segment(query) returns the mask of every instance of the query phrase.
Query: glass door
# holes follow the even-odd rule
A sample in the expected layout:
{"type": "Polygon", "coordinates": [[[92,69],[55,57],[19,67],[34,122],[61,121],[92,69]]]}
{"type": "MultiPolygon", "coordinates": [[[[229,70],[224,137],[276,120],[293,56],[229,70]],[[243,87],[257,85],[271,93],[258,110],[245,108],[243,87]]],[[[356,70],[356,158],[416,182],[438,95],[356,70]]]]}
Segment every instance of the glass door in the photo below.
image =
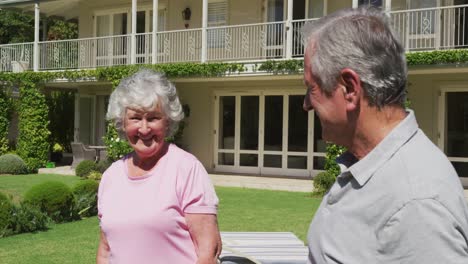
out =
{"type": "Polygon", "coordinates": [[[127,35],[129,25],[126,12],[119,13],[96,15],[95,33],[98,38],[96,41],[96,46],[97,66],[102,66],[123,65],[127,63],[128,55],[127,49],[129,46],[129,37],[127,35]]]}
{"type": "Polygon", "coordinates": [[[452,163],[465,186],[468,185],[468,89],[464,90],[446,90],[441,93],[441,100],[444,111],[443,115],[443,119],[438,122],[442,125],[442,131],[439,143],[452,163]]]}
{"type": "Polygon", "coordinates": [[[324,143],[320,142],[321,136],[320,126],[314,127],[313,113],[303,111],[302,106],[304,96],[300,94],[291,94],[284,92],[273,93],[269,92],[260,92],[256,94],[234,95],[227,94],[215,97],[216,114],[215,135],[215,170],[220,172],[249,173],[263,175],[276,175],[306,177],[311,176],[311,171],[323,169],[324,143]],[[313,141],[315,130],[320,131],[313,141]],[[315,142],[319,146],[314,146],[315,142]]]}
{"type": "Polygon", "coordinates": [[[285,6],[286,2],[283,0],[268,0],[267,3],[266,20],[268,23],[266,27],[266,58],[278,58],[283,57],[285,48],[284,43],[285,34],[284,30],[285,10],[286,10],[285,6]]]}

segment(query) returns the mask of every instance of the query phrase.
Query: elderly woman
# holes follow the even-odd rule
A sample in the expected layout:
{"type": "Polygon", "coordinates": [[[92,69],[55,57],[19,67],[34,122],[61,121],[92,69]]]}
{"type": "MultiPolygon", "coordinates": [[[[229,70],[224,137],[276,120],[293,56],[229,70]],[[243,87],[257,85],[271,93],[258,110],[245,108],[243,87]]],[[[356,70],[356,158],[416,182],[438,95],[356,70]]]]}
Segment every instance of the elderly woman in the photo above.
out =
{"type": "Polygon", "coordinates": [[[106,119],[113,121],[121,136],[125,138],[134,151],[116,162],[104,173],[99,187],[98,202],[101,235],[97,255],[97,263],[175,263],[179,264],[190,263],[215,263],[221,250],[220,237],[216,218],[218,199],[206,171],[201,163],[192,155],[182,150],[175,145],[165,142],[165,138],[173,134],[183,116],[182,108],[177,95],[175,86],[162,75],[149,70],[141,70],[134,75],[124,79],[111,95],[106,119]]]}

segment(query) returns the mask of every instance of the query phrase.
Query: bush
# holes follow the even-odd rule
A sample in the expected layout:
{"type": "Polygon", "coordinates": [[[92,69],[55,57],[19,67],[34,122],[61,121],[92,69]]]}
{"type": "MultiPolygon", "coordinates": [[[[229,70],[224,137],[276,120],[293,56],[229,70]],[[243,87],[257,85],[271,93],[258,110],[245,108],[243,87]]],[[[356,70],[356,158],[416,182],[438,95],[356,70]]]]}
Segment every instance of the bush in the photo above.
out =
{"type": "Polygon", "coordinates": [[[331,187],[335,181],[336,180],[336,176],[326,171],[324,171],[319,173],[313,178],[314,194],[321,195],[325,194],[331,187]]]}
{"type": "Polygon", "coordinates": [[[70,188],[62,182],[54,181],[49,181],[33,186],[30,190],[26,192],[24,199],[24,203],[38,208],[56,222],[62,222],[74,220],[79,217],[76,213],[76,207],[73,194],[70,188]]]}
{"type": "Polygon", "coordinates": [[[87,179],[88,179],[96,181],[100,181],[102,177],[102,174],[100,172],[96,171],[92,171],[89,175],[88,173],[87,179]]]}
{"type": "Polygon", "coordinates": [[[97,170],[95,161],[90,160],[84,160],[80,162],[75,169],[75,172],[76,176],[83,177],[83,178],[89,175],[92,171],[96,171],[97,170]]]}
{"type": "Polygon", "coordinates": [[[10,235],[22,233],[39,231],[48,229],[48,225],[51,221],[47,214],[41,211],[37,208],[28,204],[23,203],[18,207],[13,206],[11,214],[11,221],[8,229],[6,235],[10,235]]]}
{"type": "Polygon", "coordinates": [[[12,154],[7,154],[0,156],[0,174],[24,174],[28,172],[28,170],[26,166],[24,161],[18,155],[12,154]]]}
{"type": "Polygon", "coordinates": [[[73,188],[73,193],[75,197],[76,203],[76,208],[80,216],[93,216],[97,215],[97,195],[99,184],[97,181],[88,179],[78,182],[73,188]]]}
{"type": "Polygon", "coordinates": [[[2,193],[0,193],[0,237],[4,236],[11,221],[11,212],[13,208],[13,206],[9,198],[9,197],[2,193]]]}
{"type": "Polygon", "coordinates": [[[106,159],[107,160],[101,160],[97,163],[96,167],[97,171],[101,172],[99,173],[104,173],[106,169],[107,170],[109,168],[112,163],[111,161],[106,159]]]}

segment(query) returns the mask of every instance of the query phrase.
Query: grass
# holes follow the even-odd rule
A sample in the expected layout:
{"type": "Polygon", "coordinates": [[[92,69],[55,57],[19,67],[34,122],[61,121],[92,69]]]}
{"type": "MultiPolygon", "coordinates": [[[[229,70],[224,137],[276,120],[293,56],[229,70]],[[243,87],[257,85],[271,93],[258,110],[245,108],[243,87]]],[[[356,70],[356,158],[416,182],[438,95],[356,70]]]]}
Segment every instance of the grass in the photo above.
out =
{"type": "Polygon", "coordinates": [[[31,175],[0,175],[0,192],[1,192],[7,195],[11,195],[14,203],[18,204],[25,192],[29,190],[33,186],[40,183],[47,181],[53,180],[63,182],[71,187],[81,179],[75,176],[67,176],[52,174],[33,174],[31,175]]]}
{"type": "MultiPolygon", "coordinates": [[[[220,231],[291,231],[304,241],[309,224],[320,203],[320,198],[313,198],[307,193],[261,190],[237,188],[217,187],[216,191],[220,199],[219,216],[220,231]]],[[[94,263],[99,231],[98,221],[96,216],[76,222],[52,225],[47,232],[29,233],[4,238],[0,238],[0,263],[4,264],[41,263],[94,263]]],[[[59,180],[71,185],[79,181],[79,177],[54,175],[31,175],[27,176],[0,176],[0,191],[12,193],[18,197],[31,186],[46,180],[59,180]],[[17,178],[22,184],[14,183],[17,178]],[[29,184],[28,179],[35,182],[29,184]]]]}

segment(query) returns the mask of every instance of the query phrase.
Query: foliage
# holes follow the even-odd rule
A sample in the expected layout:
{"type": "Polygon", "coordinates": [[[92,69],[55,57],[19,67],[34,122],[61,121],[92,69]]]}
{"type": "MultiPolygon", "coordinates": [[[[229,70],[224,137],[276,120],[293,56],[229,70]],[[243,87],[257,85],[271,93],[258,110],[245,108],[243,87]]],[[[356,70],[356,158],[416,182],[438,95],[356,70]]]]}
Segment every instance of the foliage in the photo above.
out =
{"type": "Polygon", "coordinates": [[[96,164],[94,161],[90,160],[83,160],[76,166],[75,171],[76,176],[84,178],[88,176],[92,171],[96,171],[97,169],[96,164]]]}
{"type": "Polygon", "coordinates": [[[468,49],[457,49],[455,50],[437,50],[426,52],[412,52],[406,54],[406,58],[408,66],[423,65],[433,65],[440,64],[438,65],[455,64],[463,64],[468,63],[468,49]]]}
{"type": "Polygon", "coordinates": [[[0,174],[14,174],[14,175],[27,173],[27,168],[24,161],[17,155],[13,154],[7,154],[0,156],[0,174]]]}
{"type": "Polygon", "coordinates": [[[75,211],[75,202],[73,194],[70,188],[62,182],[54,181],[49,181],[33,186],[30,190],[26,192],[23,203],[36,207],[47,214],[53,220],[56,222],[63,222],[77,219],[78,216],[75,211]]]}
{"type": "Polygon", "coordinates": [[[105,146],[106,144],[107,155],[109,160],[111,161],[115,161],[121,158],[125,155],[133,151],[133,150],[130,146],[126,140],[121,140],[115,127],[112,123],[108,123],[107,128],[107,132],[103,139],[105,146]]]}
{"type": "Polygon", "coordinates": [[[340,173],[340,169],[337,163],[336,162],[336,158],[345,152],[346,150],[344,147],[340,146],[330,143],[328,143],[326,149],[326,155],[325,170],[329,173],[335,177],[339,175],[340,173]]]}
{"type": "Polygon", "coordinates": [[[55,153],[59,153],[63,152],[63,148],[59,143],[55,143],[52,148],[52,151],[55,153]]]}
{"type": "Polygon", "coordinates": [[[34,17],[29,14],[14,10],[0,9],[0,44],[14,43],[31,42],[33,41],[34,33],[34,17]]]}
{"type": "Polygon", "coordinates": [[[79,182],[74,186],[72,190],[75,197],[76,202],[76,206],[79,215],[83,217],[87,217],[97,215],[97,195],[99,184],[97,181],[88,179],[89,180],[84,180],[79,182]]]}
{"type": "Polygon", "coordinates": [[[75,93],[66,91],[54,91],[47,94],[46,99],[47,105],[49,109],[49,129],[51,133],[50,138],[50,142],[54,143],[54,142],[64,147],[66,152],[71,152],[71,147],[70,142],[74,141],[73,140],[74,132],[74,113],[75,93]]]}
{"type": "Polygon", "coordinates": [[[272,60],[268,60],[261,64],[258,68],[258,70],[263,71],[270,72],[274,74],[295,74],[300,73],[303,69],[303,60],[284,60],[278,61],[272,60]]]}
{"type": "Polygon", "coordinates": [[[70,21],[64,21],[63,19],[56,17],[50,17],[47,22],[48,26],[47,39],[49,41],[55,40],[74,39],[78,38],[78,24],[74,22],[70,21]]]}
{"type": "Polygon", "coordinates": [[[13,206],[9,197],[6,195],[0,192],[0,237],[3,237],[7,231],[7,227],[8,228],[11,221],[11,213],[13,206]]]}
{"type": "Polygon", "coordinates": [[[30,232],[43,231],[48,229],[48,226],[52,219],[45,213],[36,207],[32,206],[28,204],[22,204],[19,206],[13,206],[11,213],[11,221],[8,229],[6,235],[10,235],[30,232]]]}
{"type": "Polygon", "coordinates": [[[96,168],[98,172],[103,173],[111,166],[112,162],[110,160],[106,159],[105,160],[101,160],[96,164],[96,168]]]}
{"type": "Polygon", "coordinates": [[[314,192],[315,195],[324,195],[331,187],[334,183],[336,179],[336,176],[327,171],[323,171],[314,176],[313,180],[314,192]]]}
{"type": "Polygon", "coordinates": [[[86,178],[92,180],[96,181],[100,181],[102,177],[102,173],[97,171],[92,171],[91,174],[90,172],[86,178]]]}
{"type": "Polygon", "coordinates": [[[23,158],[29,171],[32,172],[36,172],[38,168],[43,167],[48,159],[49,147],[50,149],[49,138],[50,132],[48,128],[49,123],[48,118],[48,108],[46,103],[44,94],[39,91],[36,86],[38,80],[25,80],[21,83],[20,90],[20,106],[18,110],[19,120],[19,132],[17,146],[17,152],[19,156],[23,158]]]}
{"type": "Polygon", "coordinates": [[[11,119],[12,107],[13,109],[13,103],[11,97],[2,89],[0,89],[0,155],[5,154],[8,150],[8,132],[11,119]]]}

